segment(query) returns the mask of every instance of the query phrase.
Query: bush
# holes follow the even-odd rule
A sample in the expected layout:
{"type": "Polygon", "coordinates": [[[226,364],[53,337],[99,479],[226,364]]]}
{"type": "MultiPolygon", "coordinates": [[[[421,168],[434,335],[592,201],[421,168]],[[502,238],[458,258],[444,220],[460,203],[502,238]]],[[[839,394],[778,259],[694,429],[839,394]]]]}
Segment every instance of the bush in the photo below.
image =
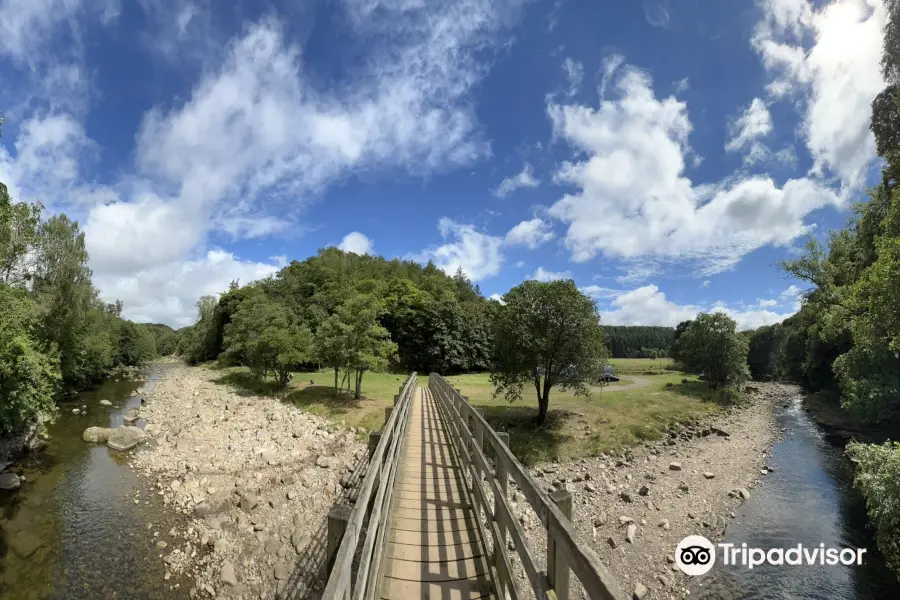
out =
{"type": "Polygon", "coordinates": [[[55,412],[53,397],[58,388],[61,376],[58,357],[54,348],[43,348],[36,340],[37,312],[35,305],[24,292],[0,285],[0,400],[0,434],[13,432],[30,422],[36,421],[40,423],[50,419],[55,412]]]}
{"type": "Polygon", "coordinates": [[[861,490],[866,499],[869,519],[876,529],[876,541],[889,566],[895,573],[900,574],[900,442],[888,442],[881,445],[854,443],[847,445],[847,453],[857,464],[857,472],[854,485],[861,490]]]}

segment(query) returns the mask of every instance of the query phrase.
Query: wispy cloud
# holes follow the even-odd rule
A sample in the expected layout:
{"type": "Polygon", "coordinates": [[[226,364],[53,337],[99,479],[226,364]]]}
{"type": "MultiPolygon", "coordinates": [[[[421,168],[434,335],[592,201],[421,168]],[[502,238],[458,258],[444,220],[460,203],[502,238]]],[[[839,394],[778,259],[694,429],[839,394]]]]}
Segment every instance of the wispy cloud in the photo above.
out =
{"type": "Polygon", "coordinates": [[[526,164],[518,174],[505,178],[493,192],[497,197],[505,197],[519,189],[537,187],[541,181],[534,176],[532,168],[530,164],[526,164]]]}

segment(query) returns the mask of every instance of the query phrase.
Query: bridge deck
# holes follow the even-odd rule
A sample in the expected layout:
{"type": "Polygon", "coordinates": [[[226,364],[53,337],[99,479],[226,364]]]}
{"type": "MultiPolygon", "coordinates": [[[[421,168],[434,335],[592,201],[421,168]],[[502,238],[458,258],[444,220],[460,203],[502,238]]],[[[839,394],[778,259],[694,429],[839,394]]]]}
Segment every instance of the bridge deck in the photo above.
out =
{"type": "Polygon", "coordinates": [[[484,544],[481,540],[463,471],[449,439],[435,400],[428,388],[418,388],[413,399],[405,450],[401,459],[393,502],[391,528],[380,588],[381,598],[388,600],[471,600],[494,597],[484,544]]]}

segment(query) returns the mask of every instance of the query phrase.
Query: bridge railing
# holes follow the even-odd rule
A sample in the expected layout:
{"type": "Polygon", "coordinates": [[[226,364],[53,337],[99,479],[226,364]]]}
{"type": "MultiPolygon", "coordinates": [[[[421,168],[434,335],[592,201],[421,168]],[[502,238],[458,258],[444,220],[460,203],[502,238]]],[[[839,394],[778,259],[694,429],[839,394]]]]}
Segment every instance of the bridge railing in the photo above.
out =
{"type": "Polygon", "coordinates": [[[322,598],[340,600],[368,600],[375,597],[382,560],[389,538],[391,506],[396,475],[409,421],[408,416],[417,384],[417,375],[413,372],[395,397],[393,408],[386,409],[386,422],[381,432],[370,436],[370,452],[369,465],[354,504],[347,515],[329,516],[328,566],[329,574],[322,598]]]}
{"type": "Polygon", "coordinates": [[[513,571],[514,557],[507,547],[507,538],[511,540],[535,597],[540,600],[569,600],[569,571],[577,577],[589,598],[593,600],[624,600],[628,598],[592,550],[577,540],[575,530],[570,520],[572,508],[571,495],[566,492],[545,493],[507,447],[508,436],[495,431],[459,391],[437,373],[429,376],[429,387],[436,400],[451,433],[450,437],[465,469],[469,472],[475,508],[486,514],[488,522],[486,528],[478,518],[479,527],[492,539],[493,553],[491,560],[492,575],[499,589],[498,597],[519,600],[527,597],[513,571]],[[546,569],[542,570],[522,525],[514,516],[508,498],[508,477],[513,479],[546,531],[546,569]],[[493,506],[488,505],[484,484],[493,496],[493,506]],[[485,452],[485,448],[490,448],[491,462],[485,452]]]}

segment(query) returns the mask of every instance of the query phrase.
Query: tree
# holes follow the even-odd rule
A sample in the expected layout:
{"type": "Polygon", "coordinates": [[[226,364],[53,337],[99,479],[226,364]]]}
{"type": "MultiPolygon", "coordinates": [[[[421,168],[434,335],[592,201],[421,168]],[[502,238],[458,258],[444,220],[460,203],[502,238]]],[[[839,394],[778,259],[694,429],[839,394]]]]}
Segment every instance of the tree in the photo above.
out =
{"type": "Polygon", "coordinates": [[[314,343],[315,347],[315,355],[320,363],[334,371],[334,386],[335,394],[339,393],[339,372],[348,365],[349,353],[344,341],[349,337],[349,325],[344,324],[338,314],[332,314],[320,325],[315,335],[314,343]]]}
{"type": "Polygon", "coordinates": [[[670,348],[670,355],[674,361],[684,368],[686,368],[685,363],[685,358],[682,344],[680,340],[685,332],[686,332],[693,322],[691,319],[678,323],[674,331],[673,338],[670,348]]]}
{"type": "Polygon", "coordinates": [[[59,361],[54,348],[44,346],[35,339],[39,317],[38,308],[28,297],[24,290],[16,290],[0,283],[0,400],[0,435],[15,432],[28,423],[35,421],[42,423],[52,418],[55,413],[54,397],[60,381],[59,361]]]}
{"type": "Polygon", "coordinates": [[[270,372],[274,373],[280,388],[286,387],[292,370],[310,359],[312,347],[312,335],[307,327],[299,325],[286,307],[259,293],[244,300],[233,315],[224,332],[224,342],[225,354],[240,364],[247,366],[259,380],[263,380],[270,372]]]}
{"type": "Polygon", "coordinates": [[[847,445],[847,453],[857,464],[855,486],[861,490],[866,499],[869,518],[876,529],[876,542],[887,563],[896,573],[900,573],[900,502],[900,443],[896,442],[878,445],[872,444],[862,444],[853,442],[847,445]]]}
{"type": "Polygon", "coordinates": [[[747,365],[748,345],[746,338],[737,333],[735,321],[724,313],[717,312],[712,314],[701,313],[679,337],[680,353],[685,365],[691,369],[703,373],[706,377],[710,388],[714,389],[723,386],[739,386],[749,378],[749,370],[747,365]]]}
{"type": "Polygon", "coordinates": [[[22,286],[32,277],[40,236],[40,221],[43,209],[41,204],[13,203],[6,186],[0,182],[0,283],[12,286],[22,286]]]}
{"type": "Polygon", "coordinates": [[[493,364],[490,375],[495,397],[502,394],[510,401],[519,400],[526,382],[534,385],[538,402],[538,424],[546,421],[551,388],[570,389],[581,395],[589,395],[588,384],[598,376],[606,357],[604,339],[595,303],[578,289],[572,280],[548,282],[527,281],[509,291],[503,298],[505,305],[497,311],[494,323],[493,364]]]}
{"type": "Polygon", "coordinates": [[[768,381],[779,377],[781,351],[787,336],[787,330],[779,324],[764,326],[752,331],[749,338],[749,347],[747,360],[751,377],[756,380],[768,381]]]}
{"type": "Polygon", "coordinates": [[[343,328],[346,352],[345,359],[345,367],[355,378],[355,399],[361,398],[361,389],[364,373],[369,370],[376,371],[386,370],[391,360],[395,358],[398,346],[391,340],[389,332],[379,322],[379,317],[384,313],[384,306],[372,295],[358,294],[349,298],[340,307],[337,314],[343,328]]]}

